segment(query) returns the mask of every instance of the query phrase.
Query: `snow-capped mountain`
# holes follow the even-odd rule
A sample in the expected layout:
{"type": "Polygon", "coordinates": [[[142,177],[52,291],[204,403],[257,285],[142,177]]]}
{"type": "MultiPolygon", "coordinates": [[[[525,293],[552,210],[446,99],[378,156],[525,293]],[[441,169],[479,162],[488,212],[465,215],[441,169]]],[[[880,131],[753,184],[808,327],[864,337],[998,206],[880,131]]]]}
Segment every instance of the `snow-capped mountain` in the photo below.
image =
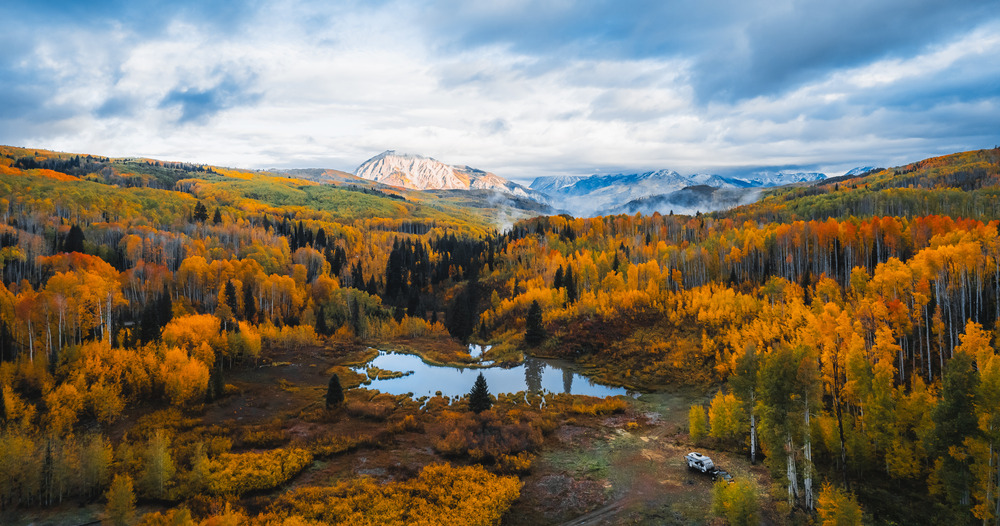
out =
{"type": "Polygon", "coordinates": [[[753,187],[770,187],[779,186],[796,183],[816,181],[827,178],[825,174],[816,172],[790,173],[761,171],[752,173],[747,176],[738,178],[748,182],[753,187]]]}
{"type": "Polygon", "coordinates": [[[857,167],[850,170],[845,173],[844,176],[856,176],[864,174],[870,172],[874,170],[878,170],[878,167],[872,166],[863,166],[861,167],[857,167]]]}
{"type": "Polygon", "coordinates": [[[530,185],[530,189],[549,194],[553,194],[564,188],[572,185],[581,180],[586,178],[586,176],[550,176],[548,177],[537,177],[530,185]]]}
{"type": "Polygon", "coordinates": [[[387,150],[361,164],[355,171],[356,176],[388,185],[418,190],[449,190],[454,189],[467,190],[484,189],[544,201],[544,196],[489,172],[467,166],[452,166],[432,158],[412,154],[398,153],[392,150],[387,150]]]}
{"type": "MultiPolygon", "coordinates": [[[[597,174],[586,177],[565,176],[559,177],[538,177],[531,183],[530,188],[545,193],[550,197],[552,206],[566,210],[577,215],[591,215],[607,212],[625,212],[624,205],[629,204],[647,212],[652,207],[663,207],[666,214],[670,205],[680,213],[692,213],[697,210],[705,211],[716,210],[744,202],[739,193],[751,195],[748,191],[752,189],[819,180],[827,177],[821,173],[791,173],[758,171],[742,176],[725,176],[701,173],[686,176],[672,170],[663,169],[639,173],[605,175],[597,174]],[[707,189],[724,189],[733,191],[719,193],[703,191],[691,192],[681,192],[692,187],[701,187],[707,189]]],[[[755,197],[760,192],[751,192],[755,197]]]]}

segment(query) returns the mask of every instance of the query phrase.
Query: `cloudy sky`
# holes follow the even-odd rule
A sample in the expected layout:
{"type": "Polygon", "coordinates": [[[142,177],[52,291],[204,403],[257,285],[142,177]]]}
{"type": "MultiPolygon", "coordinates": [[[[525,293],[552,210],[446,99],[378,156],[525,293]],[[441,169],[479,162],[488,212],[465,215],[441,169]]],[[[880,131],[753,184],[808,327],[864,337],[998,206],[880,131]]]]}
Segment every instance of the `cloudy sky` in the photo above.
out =
{"type": "Polygon", "coordinates": [[[585,174],[662,168],[723,173],[760,167],[819,170],[836,175],[856,165],[895,165],[935,155],[1000,145],[1000,12],[996,1],[870,0],[810,1],[789,0],[559,1],[278,1],[6,0],[0,4],[0,18],[7,20],[0,38],[0,144],[119,156],[140,156],[242,167],[322,167],[349,170],[386,148],[423,154],[454,164],[467,164],[523,181],[538,175],[585,174]]]}

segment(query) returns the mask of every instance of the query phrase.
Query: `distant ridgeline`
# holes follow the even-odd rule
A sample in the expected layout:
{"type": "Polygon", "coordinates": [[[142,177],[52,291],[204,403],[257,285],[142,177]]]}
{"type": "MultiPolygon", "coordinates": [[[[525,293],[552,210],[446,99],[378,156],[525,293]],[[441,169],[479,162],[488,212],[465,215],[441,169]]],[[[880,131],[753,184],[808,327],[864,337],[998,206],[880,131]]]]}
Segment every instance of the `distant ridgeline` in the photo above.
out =
{"type": "Polygon", "coordinates": [[[892,216],[911,217],[929,215],[944,215],[985,220],[1000,219],[1000,177],[997,170],[1000,148],[967,152],[928,159],[897,168],[879,169],[859,175],[830,178],[809,186],[781,188],[764,192],[766,196],[756,203],[729,211],[713,214],[718,217],[730,217],[740,220],[750,218],[760,221],[778,221],[877,216],[892,216]]]}
{"type": "Polygon", "coordinates": [[[348,184],[340,187],[347,190],[348,190],[386,198],[404,201],[408,200],[403,196],[395,193],[385,192],[375,188],[371,188],[348,184]]]}

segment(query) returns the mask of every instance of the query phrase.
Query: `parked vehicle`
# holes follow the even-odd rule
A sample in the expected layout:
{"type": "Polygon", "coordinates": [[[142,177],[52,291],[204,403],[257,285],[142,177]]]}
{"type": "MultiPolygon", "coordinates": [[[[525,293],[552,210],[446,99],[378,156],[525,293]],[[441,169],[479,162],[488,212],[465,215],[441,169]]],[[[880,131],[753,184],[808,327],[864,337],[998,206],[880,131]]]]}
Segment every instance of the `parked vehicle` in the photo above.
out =
{"type": "Polygon", "coordinates": [[[712,472],[715,468],[713,461],[709,457],[696,452],[691,452],[686,455],[686,458],[689,469],[693,469],[698,470],[704,473],[712,472]]]}
{"type": "Polygon", "coordinates": [[[716,470],[713,474],[713,481],[717,481],[721,479],[725,481],[730,484],[734,482],[732,475],[727,472],[723,470],[716,470]]]}

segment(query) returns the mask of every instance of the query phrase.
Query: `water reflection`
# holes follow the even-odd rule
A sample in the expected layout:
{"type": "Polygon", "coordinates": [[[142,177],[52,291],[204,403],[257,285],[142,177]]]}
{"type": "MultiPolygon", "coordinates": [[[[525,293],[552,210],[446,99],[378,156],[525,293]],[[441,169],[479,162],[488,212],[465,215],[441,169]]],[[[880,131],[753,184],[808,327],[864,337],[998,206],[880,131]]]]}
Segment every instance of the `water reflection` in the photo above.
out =
{"type": "Polygon", "coordinates": [[[527,358],[523,366],[524,372],[524,379],[527,390],[536,393],[541,392],[542,388],[542,383],[543,365],[539,360],[532,358],[527,358]]]}
{"type": "MultiPolygon", "coordinates": [[[[462,396],[468,394],[477,375],[482,372],[492,394],[511,393],[521,391],[580,394],[603,397],[628,394],[624,388],[604,386],[574,372],[568,363],[527,357],[523,365],[505,369],[500,367],[474,368],[463,368],[427,365],[419,357],[412,355],[381,352],[378,356],[366,365],[393,371],[414,371],[411,375],[399,378],[372,381],[368,388],[392,394],[413,393],[413,397],[432,396],[438,391],[447,396],[462,396]]],[[[363,373],[364,366],[355,370],[363,373]]]]}

